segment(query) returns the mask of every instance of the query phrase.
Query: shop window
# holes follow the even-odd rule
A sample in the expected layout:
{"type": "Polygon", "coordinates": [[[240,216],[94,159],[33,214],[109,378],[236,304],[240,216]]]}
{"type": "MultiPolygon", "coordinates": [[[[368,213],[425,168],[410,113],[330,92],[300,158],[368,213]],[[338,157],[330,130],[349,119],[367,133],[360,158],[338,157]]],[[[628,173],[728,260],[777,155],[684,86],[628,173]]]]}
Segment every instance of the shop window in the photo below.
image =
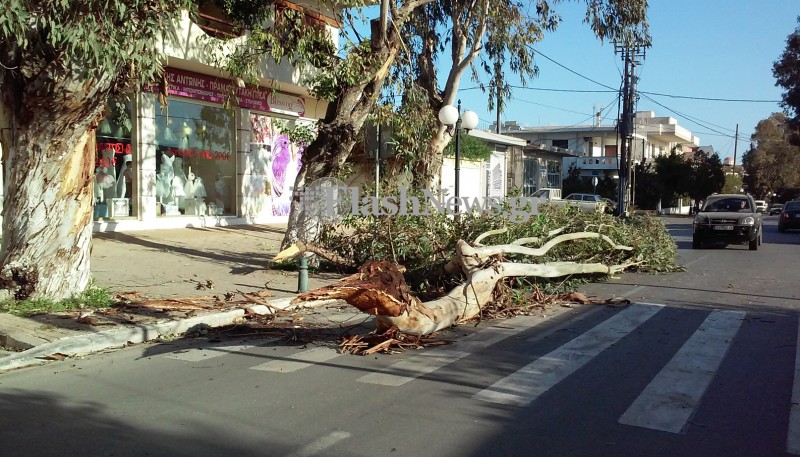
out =
{"type": "Polygon", "coordinates": [[[172,99],[164,109],[158,109],[156,119],[156,213],[161,216],[213,216],[232,215],[236,214],[236,171],[234,125],[234,112],[221,107],[207,105],[172,99]]]}
{"type": "Polygon", "coordinates": [[[311,122],[299,120],[288,120],[275,118],[261,114],[250,113],[251,134],[248,158],[245,162],[244,179],[244,193],[250,196],[248,212],[255,215],[280,216],[288,215],[294,189],[295,179],[300,169],[302,153],[313,130],[311,122]],[[294,135],[298,138],[291,139],[286,131],[299,128],[305,131],[308,135],[294,135]]]}
{"type": "Polygon", "coordinates": [[[134,178],[134,149],[131,143],[131,106],[130,102],[112,101],[107,106],[104,113],[104,118],[99,122],[96,132],[95,182],[94,193],[94,219],[129,217],[134,216],[133,203],[136,189],[134,178]]]}

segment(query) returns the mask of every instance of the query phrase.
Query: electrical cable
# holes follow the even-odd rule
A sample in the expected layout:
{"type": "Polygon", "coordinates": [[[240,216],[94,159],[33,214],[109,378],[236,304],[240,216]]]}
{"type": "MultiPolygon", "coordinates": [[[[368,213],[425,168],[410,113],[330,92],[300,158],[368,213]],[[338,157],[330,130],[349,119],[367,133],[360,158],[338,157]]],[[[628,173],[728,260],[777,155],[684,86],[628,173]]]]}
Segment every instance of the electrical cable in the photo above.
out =
{"type": "MultiPolygon", "coordinates": [[[[725,135],[724,133],[717,130],[706,125],[711,123],[704,123],[690,116],[688,116],[678,111],[668,107],[662,104],[657,101],[646,95],[642,96],[647,99],[661,107],[698,125],[702,127],[717,133],[721,135],[725,135]]],[[[719,127],[724,129],[726,127],[719,127]]]]}
{"type": "Polygon", "coordinates": [[[570,110],[562,108],[549,105],[543,104],[522,99],[516,97],[512,97],[511,99],[517,101],[530,104],[541,106],[558,110],[577,114],[585,115],[588,113],[570,110]]]}

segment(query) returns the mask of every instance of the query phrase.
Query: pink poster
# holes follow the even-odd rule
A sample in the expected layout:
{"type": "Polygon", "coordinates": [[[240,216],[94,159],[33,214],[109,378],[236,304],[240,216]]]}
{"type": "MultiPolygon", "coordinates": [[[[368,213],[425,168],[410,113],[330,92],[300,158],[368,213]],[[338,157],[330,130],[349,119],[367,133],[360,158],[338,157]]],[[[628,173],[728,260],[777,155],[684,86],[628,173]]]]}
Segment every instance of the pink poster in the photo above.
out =
{"type": "Polygon", "coordinates": [[[289,214],[295,180],[300,169],[304,145],[292,143],[286,134],[281,133],[275,124],[276,120],[268,116],[251,113],[250,118],[251,125],[250,160],[250,185],[255,195],[260,192],[271,197],[271,210],[266,213],[275,216],[283,216],[289,214]]]}

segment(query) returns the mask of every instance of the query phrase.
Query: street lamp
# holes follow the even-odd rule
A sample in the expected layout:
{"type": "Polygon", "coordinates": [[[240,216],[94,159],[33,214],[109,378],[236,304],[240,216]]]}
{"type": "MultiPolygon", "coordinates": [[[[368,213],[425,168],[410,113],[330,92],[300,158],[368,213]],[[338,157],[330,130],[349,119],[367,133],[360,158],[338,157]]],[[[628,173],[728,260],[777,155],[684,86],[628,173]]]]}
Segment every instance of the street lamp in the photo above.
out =
{"type": "MultiPolygon", "coordinates": [[[[461,100],[458,100],[458,106],[446,105],[441,108],[438,115],[440,122],[448,128],[448,132],[455,136],[455,189],[456,205],[458,205],[460,194],[459,184],[460,166],[460,133],[461,129],[468,131],[477,127],[479,120],[477,114],[472,111],[466,111],[461,114],[461,100]]],[[[456,212],[458,212],[458,206],[456,206],[456,212]]]]}

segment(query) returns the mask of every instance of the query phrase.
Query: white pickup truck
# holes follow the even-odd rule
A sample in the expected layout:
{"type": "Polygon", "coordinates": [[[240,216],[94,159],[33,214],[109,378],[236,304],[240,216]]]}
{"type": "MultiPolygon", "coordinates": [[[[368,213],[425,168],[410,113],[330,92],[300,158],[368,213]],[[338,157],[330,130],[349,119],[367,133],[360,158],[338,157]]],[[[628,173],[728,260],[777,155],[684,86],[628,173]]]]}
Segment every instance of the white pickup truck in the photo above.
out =
{"type": "Polygon", "coordinates": [[[604,200],[599,196],[595,194],[584,194],[574,193],[569,195],[564,199],[561,198],[561,189],[553,188],[541,188],[532,194],[530,198],[535,198],[539,200],[539,205],[550,204],[558,206],[563,206],[570,205],[579,207],[582,211],[589,212],[595,212],[604,211],[606,205],[604,200]]]}

